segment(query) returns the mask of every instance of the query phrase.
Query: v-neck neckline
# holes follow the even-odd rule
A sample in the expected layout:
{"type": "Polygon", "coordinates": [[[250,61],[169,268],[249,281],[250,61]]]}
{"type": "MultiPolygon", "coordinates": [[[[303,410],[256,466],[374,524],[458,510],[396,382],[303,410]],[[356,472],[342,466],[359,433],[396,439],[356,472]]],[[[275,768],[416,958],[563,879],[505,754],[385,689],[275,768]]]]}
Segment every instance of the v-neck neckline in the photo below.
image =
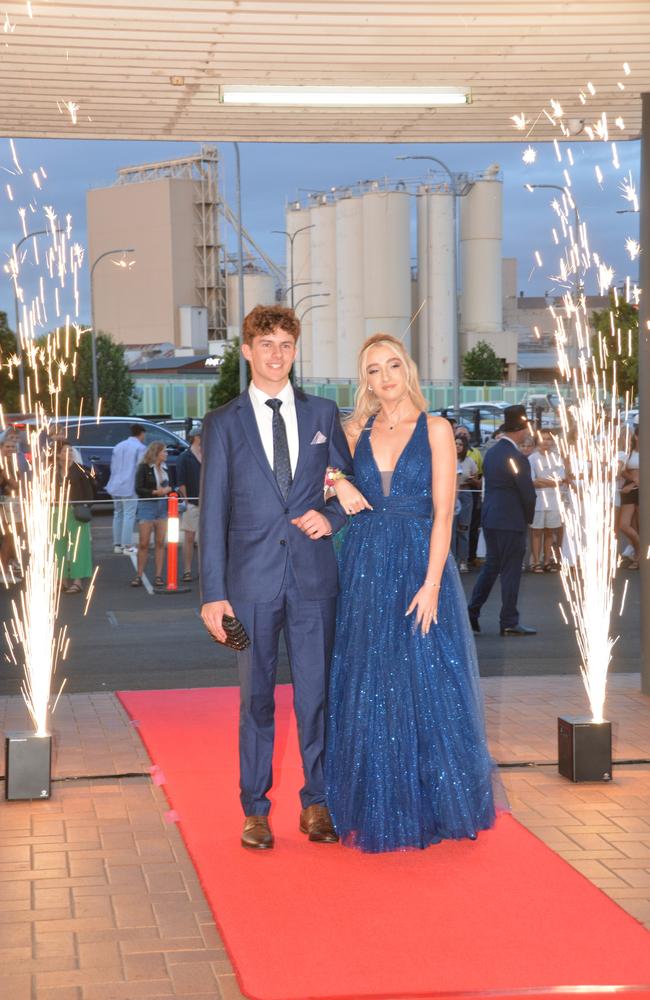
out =
{"type": "Polygon", "coordinates": [[[372,431],[376,417],[375,414],[370,420],[368,430],[368,444],[373,465],[383,492],[383,486],[381,472],[391,472],[391,484],[388,496],[392,494],[396,473],[404,456],[411,444],[418,428],[421,420],[425,415],[423,410],[416,420],[415,425],[410,435],[398,457],[393,470],[380,470],[375,457],[372,442],[372,431]]]}

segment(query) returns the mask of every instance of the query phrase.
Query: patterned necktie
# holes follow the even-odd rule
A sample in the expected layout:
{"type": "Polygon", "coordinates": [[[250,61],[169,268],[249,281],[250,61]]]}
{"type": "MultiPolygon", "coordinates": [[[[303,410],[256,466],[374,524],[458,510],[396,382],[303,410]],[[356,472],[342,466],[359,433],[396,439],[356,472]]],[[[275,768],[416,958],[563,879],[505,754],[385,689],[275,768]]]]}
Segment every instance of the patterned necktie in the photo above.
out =
{"type": "Polygon", "coordinates": [[[284,500],[286,500],[292,481],[291,463],[285,422],[280,412],[282,401],[276,398],[266,400],[266,405],[273,410],[272,426],[273,440],[273,471],[279,488],[284,500]]]}

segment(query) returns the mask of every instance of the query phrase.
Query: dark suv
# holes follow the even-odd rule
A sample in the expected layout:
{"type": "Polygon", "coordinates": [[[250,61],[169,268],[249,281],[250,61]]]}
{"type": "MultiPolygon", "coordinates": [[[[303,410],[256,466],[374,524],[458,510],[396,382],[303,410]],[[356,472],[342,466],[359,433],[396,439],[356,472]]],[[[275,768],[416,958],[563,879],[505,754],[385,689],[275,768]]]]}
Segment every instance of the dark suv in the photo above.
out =
{"type": "MultiPolygon", "coordinates": [[[[60,420],[51,424],[52,431],[64,433],[67,441],[79,451],[83,467],[94,470],[97,490],[97,499],[109,499],[105,488],[110,475],[110,466],[113,448],[121,441],[129,437],[131,426],[136,422],[145,428],[145,445],[149,444],[153,441],[162,441],[167,449],[167,463],[171,486],[176,484],[176,463],[180,454],[188,448],[187,443],[173,433],[150,421],[133,417],[101,417],[99,423],[94,417],[70,418],[66,421],[60,420]]],[[[33,423],[33,417],[14,422],[8,419],[8,426],[14,425],[18,430],[26,428],[33,423]]]]}

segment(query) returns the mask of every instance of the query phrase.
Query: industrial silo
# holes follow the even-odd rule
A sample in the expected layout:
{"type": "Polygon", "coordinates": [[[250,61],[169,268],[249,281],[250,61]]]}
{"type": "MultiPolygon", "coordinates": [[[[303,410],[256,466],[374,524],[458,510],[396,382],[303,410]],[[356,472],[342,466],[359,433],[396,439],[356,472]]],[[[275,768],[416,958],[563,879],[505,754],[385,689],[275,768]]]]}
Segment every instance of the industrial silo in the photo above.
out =
{"type": "Polygon", "coordinates": [[[342,197],[336,204],[336,294],[337,316],[337,375],[341,378],[355,379],[357,375],[357,359],[360,348],[365,338],[364,305],[363,211],[362,198],[349,196],[342,197]]]}
{"type": "Polygon", "coordinates": [[[310,211],[310,218],[313,228],[309,230],[311,255],[311,286],[305,289],[304,294],[328,292],[330,296],[303,302],[304,308],[317,304],[319,308],[310,311],[312,330],[312,377],[317,380],[337,377],[337,339],[336,248],[336,208],[323,194],[321,203],[314,205],[310,211]]]}
{"type": "Polygon", "coordinates": [[[429,239],[428,218],[428,185],[421,185],[418,189],[416,200],[417,243],[417,281],[415,294],[412,299],[412,315],[419,311],[417,318],[411,331],[411,353],[418,366],[420,377],[424,379],[430,378],[428,366],[429,362],[429,314],[430,308],[428,282],[429,239]]]}
{"type": "Polygon", "coordinates": [[[426,315],[426,323],[420,326],[420,332],[425,331],[419,346],[420,370],[422,377],[434,380],[453,380],[455,317],[457,306],[455,286],[455,247],[454,196],[447,184],[440,184],[421,193],[418,198],[418,227],[426,228],[426,233],[418,231],[418,251],[425,250],[425,256],[418,259],[419,289],[422,296],[420,302],[427,302],[421,313],[426,315]]]}
{"type": "Polygon", "coordinates": [[[460,199],[461,207],[461,224],[460,228],[462,280],[461,307],[461,332],[492,333],[503,330],[502,281],[502,182],[495,176],[487,176],[474,182],[467,195],[460,199]]]}
{"type": "MultiPolygon", "coordinates": [[[[274,278],[267,272],[255,266],[245,265],[243,281],[244,287],[244,315],[248,314],[256,305],[273,305],[276,301],[276,287],[274,278]]],[[[228,338],[231,339],[239,335],[239,278],[237,273],[228,273],[227,278],[227,300],[228,338]]]]}
{"type": "Polygon", "coordinates": [[[302,296],[314,290],[311,285],[311,263],[310,226],[312,222],[309,209],[300,207],[300,203],[291,203],[286,212],[286,231],[294,236],[292,249],[291,240],[287,238],[286,245],[286,287],[285,304],[298,303],[297,314],[304,317],[301,322],[301,335],[299,343],[297,364],[299,379],[312,377],[312,311],[304,315],[304,311],[312,300],[300,303],[302,296]],[[291,287],[293,283],[293,300],[291,287]]]}
{"type": "Polygon", "coordinates": [[[410,350],[410,333],[405,333],[410,321],[411,295],[410,256],[410,197],[406,191],[381,191],[378,187],[363,194],[363,245],[365,336],[380,332],[387,332],[403,339],[405,346],[410,350]]]}

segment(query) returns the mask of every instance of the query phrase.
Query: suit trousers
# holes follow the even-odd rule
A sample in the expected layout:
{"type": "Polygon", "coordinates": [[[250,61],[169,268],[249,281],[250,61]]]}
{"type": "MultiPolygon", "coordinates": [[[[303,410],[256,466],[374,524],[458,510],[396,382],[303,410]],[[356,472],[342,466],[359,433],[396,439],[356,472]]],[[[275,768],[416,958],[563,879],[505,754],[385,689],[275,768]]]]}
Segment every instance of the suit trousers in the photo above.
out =
{"type": "Polygon", "coordinates": [[[266,603],[231,602],[251,641],[250,648],[237,654],[240,688],[240,716],[239,735],[241,804],[245,815],[268,815],[271,804],[267,794],[272,786],[272,763],[274,743],[274,692],[276,680],[280,634],[283,630],[289,655],[294,691],[294,702],[305,783],[299,794],[303,808],[325,802],[323,764],[325,741],[325,712],[336,612],[336,597],[308,601],[301,597],[289,559],[282,589],[275,599],[266,603]]]}
{"type": "Polygon", "coordinates": [[[518,594],[526,545],[526,532],[483,527],[486,546],[486,558],[475,584],[468,606],[470,614],[478,616],[483,605],[486,601],[496,580],[500,575],[502,603],[500,615],[500,628],[511,628],[518,624],[519,616],[517,605],[518,594]]]}

